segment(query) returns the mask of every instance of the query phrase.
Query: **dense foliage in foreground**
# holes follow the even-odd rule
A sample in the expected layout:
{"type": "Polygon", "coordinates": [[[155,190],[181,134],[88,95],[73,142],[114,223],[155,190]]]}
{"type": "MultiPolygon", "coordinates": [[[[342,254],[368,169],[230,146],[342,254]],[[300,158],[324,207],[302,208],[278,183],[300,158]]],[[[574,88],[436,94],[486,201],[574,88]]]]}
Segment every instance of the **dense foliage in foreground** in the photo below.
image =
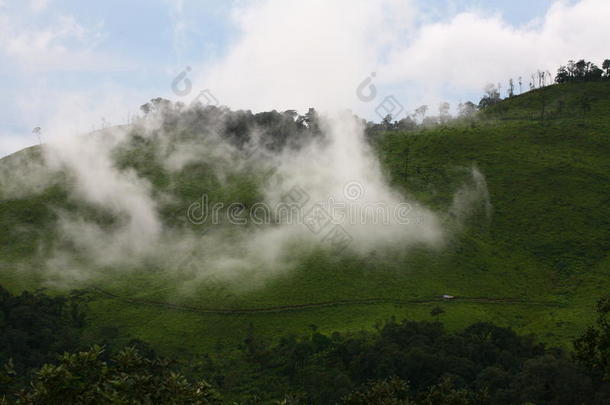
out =
{"type": "MultiPolygon", "coordinates": [[[[0,324],[3,336],[19,335],[25,343],[40,338],[40,322],[53,318],[56,335],[28,348],[32,356],[24,358],[21,346],[3,344],[4,367],[0,381],[5,403],[41,404],[78,403],[88,404],[99,403],[220,403],[220,391],[229,400],[245,403],[268,403],[281,400],[285,403],[346,404],[606,404],[610,399],[610,297],[600,300],[597,310],[598,321],[574,342],[574,355],[536,342],[532,336],[520,336],[510,329],[483,322],[476,323],[457,333],[448,333],[440,322],[390,320],[377,326],[374,331],[346,334],[336,332],[329,335],[319,333],[313,324],[307,337],[285,336],[277,343],[269,343],[250,330],[241,345],[222,355],[191,356],[179,367],[175,362],[160,358],[145,345],[115,350],[111,341],[107,353],[98,346],[73,354],[60,354],[66,347],[43,343],[62,340],[68,329],[73,331],[73,347],[82,347],[83,342],[74,323],[74,315],[57,317],[39,309],[43,303],[67,303],[69,299],[48,296],[39,291],[35,294],[24,293],[16,297],[3,290],[2,310],[5,315],[0,324]],[[15,303],[19,303],[20,314],[33,314],[28,318],[36,322],[14,323],[15,303]],[[45,364],[32,374],[32,359],[58,358],[57,362],[45,364]]],[[[83,308],[79,305],[76,319],[84,321],[83,308]]]]}
{"type": "Polygon", "coordinates": [[[307,338],[284,337],[278,345],[268,345],[250,334],[244,342],[241,356],[229,363],[208,361],[207,370],[217,367],[218,375],[208,374],[211,379],[226,389],[240,388],[245,375],[253,381],[251,393],[268,400],[270,393],[288,392],[307,403],[330,404],[340,402],[343,397],[349,403],[412,403],[408,402],[369,402],[362,399],[370,395],[389,395],[388,390],[399,398],[399,392],[405,392],[405,398],[417,398],[425,403],[445,403],[425,400],[432,393],[446,392],[462,400],[446,403],[514,404],[532,403],[539,404],[606,404],[610,399],[610,370],[608,360],[610,356],[610,332],[608,321],[610,299],[600,301],[598,309],[598,324],[575,342],[576,362],[569,354],[557,349],[547,348],[530,337],[517,335],[514,331],[487,323],[476,323],[457,333],[448,333],[440,322],[390,321],[377,327],[375,331],[348,335],[337,333],[326,335],[315,331],[307,338]],[[222,370],[234,370],[229,376],[222,370]]]}
{"type": "Polygon", "coordinates": [[[52,297],[45,294],[41,291],[30,292],[26,291],[18,295],[12,295],[0,285],[0,364],[6,364],[10,359],[18,372],[22,372],[55,359],[55,353],[75,349],[80,339],[80,330],[85,324],[81,293],[76,292],[67,297],[52,297]]]}

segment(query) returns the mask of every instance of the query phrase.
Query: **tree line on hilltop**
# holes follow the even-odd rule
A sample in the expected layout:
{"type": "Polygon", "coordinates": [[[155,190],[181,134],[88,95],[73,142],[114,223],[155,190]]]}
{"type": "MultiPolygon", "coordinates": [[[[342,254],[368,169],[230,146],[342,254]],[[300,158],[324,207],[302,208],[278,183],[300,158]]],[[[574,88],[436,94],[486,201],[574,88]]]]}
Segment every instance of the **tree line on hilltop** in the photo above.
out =
{"type": "MultiPolygon", "coordinates": [[[[558,84],[576,82],[592,82],[610,80],[610,58],[603,61],[601,69],[594,63],[582,59],[577,61],[570,60],[567,64],[559,67],[554,79],[550,71],[539,70],[526,79],[522,77],[515,79],[509,78],[506,88],[506,98],[511,98],[523,93],[525,89],[530,91],[544,88],[554,83],[558,84]]],[[[399,120],[394,121],[391,114],[386,115],[379,123],[368,122],[367,127],[369,133],[381,131],[405,131],[414,130],[420,127],[428,127],[447,123],[454,118],[449,112],[451,105],[447,102],[441,102],[438,107],[438,115],[432,116],[426,115],[431,110],[429,105],[422,105],[415,109],[412,113],[399,120]]],[[[477,112],[485,110],[489,107],[499,104],[503,100],[501,93],[503,87],[502,83],[489,83],[484,88],[484,94],[476,105],[473,101],[460,102],[457,107],[457,119],[471,118],[475,116],[477,112]]]]}

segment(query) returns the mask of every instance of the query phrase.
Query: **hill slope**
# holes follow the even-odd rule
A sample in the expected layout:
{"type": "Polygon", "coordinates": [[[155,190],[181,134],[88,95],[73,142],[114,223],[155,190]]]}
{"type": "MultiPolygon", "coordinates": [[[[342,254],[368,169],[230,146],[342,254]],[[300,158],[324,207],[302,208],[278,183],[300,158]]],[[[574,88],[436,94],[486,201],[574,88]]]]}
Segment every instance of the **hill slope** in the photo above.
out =
{"type": "MultiPolygon", "coordinates": [[[[314,251],[301,258],[292,270],[264,280],[254,288],[236,290],[221,280],[210,280],[190,286],[185,294],[184,274],[167,273],[160,263],[147,263],[130,270],[109,266],[102,275],[82,281],[71,286],[93,287],[89,333],[92,338],[122,336],[139,337],[170,350],[219,350],[242,339],[251,324],[258,333],[270,337],[288,333],[302,333],[313,323],[322,331],[368,328],[388,317],[427,319],[432,307],[439,305],[446,310],[443,320],[453,329],[483,319],[537,334],[542,340],[564,345],[590,322],[592,304],[610,287],[610,92],[610,82],[555,85],[506,100],[480,114],[480,119],[463,119],[443,126],[411,132],[391,132],[377,137],[373,143],[391,184],[439,212],[449,212],[457,191],[465,184],[465,174],[474,166],[484,175],[492,208],[490,216],[478,212],[455,228],[443,249],[411,248],[407,254],[373,252],[364,257],[314,251]],[[441,293],[455,295],[455,300],[440,300],[441,293]],[[543,103],[546,119],[540,118],[543,103]]],[[[41,161],[39,148],[30,148],[0,161],[0,283],[14,290],[48,285],[49,273],[42,270],[56,245],[64,242],[57,230],[58,219],[67,212],[87,215],[103,226],[113,227],[119,220],[71,197],[73,180],[68,172],[48,173],[41,161]]],[[[179,214],[190,201],[196,201],[203,191],[218,201],[241,201],[250,206],[259,199],[257,188],[262,176],[247,166],[229,173],[222,183],[215,180],[213,161],[190,163],[174,175],[155,163],[155,144],[136,137],[132,137],[134,147],[119,151],[115,159],[120,170],[133,170],[151,183],[155,193],[170,193],[179,199],[160,207],[164,223],[180,227],[179,214]]]]}

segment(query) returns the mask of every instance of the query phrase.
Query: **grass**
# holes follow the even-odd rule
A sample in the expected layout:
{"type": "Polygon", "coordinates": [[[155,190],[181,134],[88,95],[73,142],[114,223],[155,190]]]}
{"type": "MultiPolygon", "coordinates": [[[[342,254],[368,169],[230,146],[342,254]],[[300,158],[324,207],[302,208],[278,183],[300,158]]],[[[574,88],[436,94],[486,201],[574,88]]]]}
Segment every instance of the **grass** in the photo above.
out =
{"type": "MultiPolygon", "coordinates": [[[[269,279],[260,287],[238,292],[226,285],[200,285],[189,295],[178,294],[180,281],[161,271],[115,271],[99,286],[120,296],[211,308],[259,308],[343,300],[379,298],[413,300],[448,294],[465,297],[516,298],[533,303],[496,303],[456,301],[402,304],[370,303],[253,314],[203,314],[130,303],[93,293],[87,335],[92,341],[103,337],[142,338],[171,353],[220,351],[239,343],[251,324],[257,334],[273,339],[289,333],[305,334],[313,324],[323,332],[356,330],[374,327],[375,323],[393,316],[397,318],[431,319],[430,310],[438,304],[447,312],[440,317],[450,329],[458,329],[477,321],[490,321],[535,335],[544,342],[565,346],[593,320],[593,304],[610,286],[610,82],[557,85],[509,99],[481,114],[480,120],[463,119],[443,126],[412,132],[384,134],[374,144],[390,183],[440,212],[447,212],[454,192],[463,184],[471,167],[476,166],[485,176],[493,209],[491,220],[478,215],[453,236],[442,250],[413,249],[407,252],[381,252],[369,257],[332,257],[321,251],[305,257],[291,272],[269,279]],[[539,116],[543,99],[547,113],[543,124],[539,116]]],[[[41,286],[39,268],[51,241],[57,238],[53,225],[59,208],[73,211],[90,209],[71,200],[63,188],[56,185],[26,197],[10,199],[0,192],[0,283],[15,291],[41,286]]],[[[173,179],[135,151],[121,153],[120,161],[150,179],[156,190],[180,196],[178,204],[162,208],[167,222],[187,202],[199,198],[204,190],[214,200],[256,202],[258,178],[254,174],[232,173],[225,184],[215,182],[204,162],[188,166],[173,179]]],[[[0,171],[9,165],[11,157],[0,160],[0,171]]],[[[37,158],[35,148],[26,152],[31,160],[37,158]]]]}

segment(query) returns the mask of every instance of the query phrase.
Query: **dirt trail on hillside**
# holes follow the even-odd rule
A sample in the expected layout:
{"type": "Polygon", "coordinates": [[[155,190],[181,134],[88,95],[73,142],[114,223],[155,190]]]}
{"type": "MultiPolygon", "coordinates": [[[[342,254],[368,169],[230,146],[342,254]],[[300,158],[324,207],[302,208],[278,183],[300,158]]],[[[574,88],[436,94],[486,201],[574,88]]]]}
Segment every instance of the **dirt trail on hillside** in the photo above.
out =
{"type": "Polygon", "coordinates": [[[98,294],[132,304],[152,306],[175,310],[209,314],[243,314],[283,312],[319,308],[347,305],[394,304],[400,305],[405,304],[448,303],[458,302],[465,303],[506,304],[516,304],[546,306],[559,306],[559,302],[547,301],[533,301],[511,298],[469,297],[464,297],[456,296],[451,299],[447,299],[440,297],[432,297],[408,300],[402,299],[381,298],[361,299],[340,300],[323,302],[256,308],[228,309],[218,308],[207,308],[182,305],[136,298],[123,297],[97,287],[91,287],[90,289],[98,294]]]}

